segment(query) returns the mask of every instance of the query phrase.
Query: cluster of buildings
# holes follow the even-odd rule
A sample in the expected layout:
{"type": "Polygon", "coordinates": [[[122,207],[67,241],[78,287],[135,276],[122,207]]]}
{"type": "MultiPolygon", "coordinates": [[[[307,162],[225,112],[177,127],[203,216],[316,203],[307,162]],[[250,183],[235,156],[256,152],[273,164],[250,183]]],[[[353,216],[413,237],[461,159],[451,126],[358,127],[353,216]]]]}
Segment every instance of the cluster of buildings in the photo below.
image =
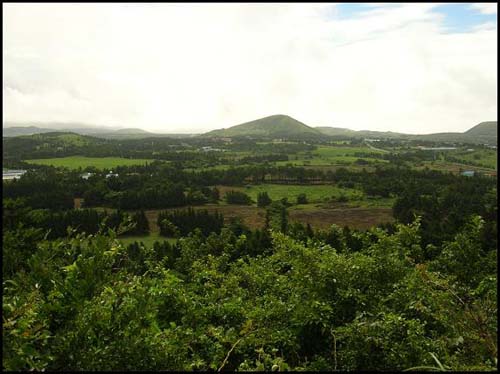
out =
{"type": "Polygon", "coordinates": [[[212,151],[216,151],[219,152],[224,150],[218,148],[214,148],[210,146],[204,146],[199,150],[206,152],[212,151]]]}
{"type": "MultiPolygon", "coordinates": [[[[88,180],[90,177],[94,175],[94,173],[87,172],[79,176],[83,179],[88,180]]],[[[112,171],[108,171],[110,172],[105,175],[106,178],[117,177],[120,175],[112,171]]]]}

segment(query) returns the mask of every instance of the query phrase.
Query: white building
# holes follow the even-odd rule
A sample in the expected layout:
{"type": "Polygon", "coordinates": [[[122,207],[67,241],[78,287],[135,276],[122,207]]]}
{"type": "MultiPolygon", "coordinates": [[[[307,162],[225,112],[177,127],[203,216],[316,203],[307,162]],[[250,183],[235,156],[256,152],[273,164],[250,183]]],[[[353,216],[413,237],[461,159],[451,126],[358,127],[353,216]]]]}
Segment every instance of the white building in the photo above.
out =
{"type": "Polygon", "coordinates": [[[114,171],[110,171],[105,177],[107,178],[114,177],[118,177],[119,175],[120,174],[114,173],[112,172],[114,171]]]}
{"type": "Polygon", "coordinates": [[[20,178],[23,175],[28,171],[25,170],[3,170],[3,180],[11,180],[20,178]]]}
{"type": "Polygon", "coordinates": [[[82,180],[83,179],[88,180],[90,176],[91,177],[94,174],[92,173],[88,172],[81,175],[82,180]]]}

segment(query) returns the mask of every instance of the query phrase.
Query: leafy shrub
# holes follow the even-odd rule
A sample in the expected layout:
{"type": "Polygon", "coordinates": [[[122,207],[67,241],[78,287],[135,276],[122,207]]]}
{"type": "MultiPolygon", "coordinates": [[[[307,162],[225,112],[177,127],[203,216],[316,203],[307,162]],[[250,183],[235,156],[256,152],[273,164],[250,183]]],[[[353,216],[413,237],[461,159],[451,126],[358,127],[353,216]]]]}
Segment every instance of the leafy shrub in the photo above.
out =
{"type": "Polygon", "coordinates": [[[226,192],[225,197],[228,204],[230,204],[251,205],[252,201],[251,197],[243,192],[231,190],[233,191],[230,191],[226,192]]]}

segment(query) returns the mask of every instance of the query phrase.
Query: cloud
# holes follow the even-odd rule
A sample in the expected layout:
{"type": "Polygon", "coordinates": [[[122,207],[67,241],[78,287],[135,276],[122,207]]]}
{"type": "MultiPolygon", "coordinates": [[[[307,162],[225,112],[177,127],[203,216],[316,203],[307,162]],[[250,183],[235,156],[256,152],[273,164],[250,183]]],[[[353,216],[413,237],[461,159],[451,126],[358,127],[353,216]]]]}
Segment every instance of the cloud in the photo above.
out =
{"type": "Polygon", "coordinates": [[[476,3],[471,5],[471,8],[477,10],[482,14],[489,14],[487,15],[497,14],[497,3],[476,3]]]}
{"type": "Polygon", "coordinates": [[[4,4],[3,94],[4,121],[65,121],[140,128],[161,132],[200,132],[233,125],[276,113],[288,114],[312,126],[323,125],[420,133],[439,131],[463,131],[484,120],[496,118],[496,53],[497,35],[496,24],[482,25],[467,33],[445,33],[442,14],[435,12],[436,4],[401,4],[389,7],[365,7],[354,17],[342,19],[338,5],[314,4],[4,4]]]}

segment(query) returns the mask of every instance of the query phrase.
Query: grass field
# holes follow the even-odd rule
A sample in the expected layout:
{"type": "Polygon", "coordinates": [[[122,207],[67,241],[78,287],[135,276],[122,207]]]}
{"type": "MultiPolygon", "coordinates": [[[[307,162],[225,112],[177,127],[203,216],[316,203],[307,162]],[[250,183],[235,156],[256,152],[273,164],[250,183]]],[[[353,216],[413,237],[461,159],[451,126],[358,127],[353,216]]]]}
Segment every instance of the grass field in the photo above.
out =
{"type": "Polygon", "coordinates": [[[450,172],[456,174],[460,173],[462,171],[467,170],[471,170],[488,173],[493,169],[488,168],[484,168],[480,167],[463,164],[444,161],[424,161],[421,166],[415,168],[418,169],[423,169],[426,167],[430,169],[437,170],[443,172],[450,172]]]}
{"type": "Polygon", "coordinates": [[[463,160],[464,164],[472,163],[480,165],[487,168],[496,169],[497,167],[497,152],[493,150],[487,149],[478,149],[480,150],[475,150],[471,152],[463,151],[456,151],[449,154],[458,159],[463,160]]]}
{"type": "Polygon", "coordinates": [[[319,146],[316,150],[309,153],[301,152],[296,155],[290,155],[289,161],[279,161],[274,164],[281,166],[289,164],[296,166],[309,166],[348,165],[355,163],[359,158],[370,162],[385,163],[388,161],[374,157],[366,156],[365,157],[355,156],[358,153],[370,154],[374,156],[385,153],[383,150],[378,150],[365,146],[352,147],[340,146],[319,146]]]}
{"type": "Polygon", "coordinates": [[[381,150],[376,150],[372,148],[366,146],[352,147],[337,147],[321,146],[311,153],[321,157],[329,158],[333,158],[345,156],[353,156],[357,153],[364,153],[381,154],[385,152],[381,150]]]}
{"type": "Polygon", "coordinates": [[[99,158],[95,157],[73,156],[68,157],[43,159],[25,160],[25,162],[42,165],[48,165],[56,167],[63,167],[71,169],[74,169],[90,167],[95,167],[99,169],[111,169],[120,166],[143,165],[154,160],[142,159],[132,159],[116,157],[107,157],[99,158]]]}
{"type": "MultiPolygon", "coordinates": [[[[238,189],[248,194],[256,203],[258,194],[266,191],[272,200],[278,200],[286,197],[290,203],[295,203],[298,195],[305,192],[307,198],[310,203],[324,202],[324,201],[333,197],[337,198],[343,195],[344,196],[351,200],[358,200],[363,198],[363,192],[353,189],[340,188],[333,185],[293,185],[271,184],[263,184],[259,185],[253,185],[241,188],[238,189]]],[[[233,189],[232,187],[220,186],[220,190],[223,196],[225,191],[233,189]]]]}

